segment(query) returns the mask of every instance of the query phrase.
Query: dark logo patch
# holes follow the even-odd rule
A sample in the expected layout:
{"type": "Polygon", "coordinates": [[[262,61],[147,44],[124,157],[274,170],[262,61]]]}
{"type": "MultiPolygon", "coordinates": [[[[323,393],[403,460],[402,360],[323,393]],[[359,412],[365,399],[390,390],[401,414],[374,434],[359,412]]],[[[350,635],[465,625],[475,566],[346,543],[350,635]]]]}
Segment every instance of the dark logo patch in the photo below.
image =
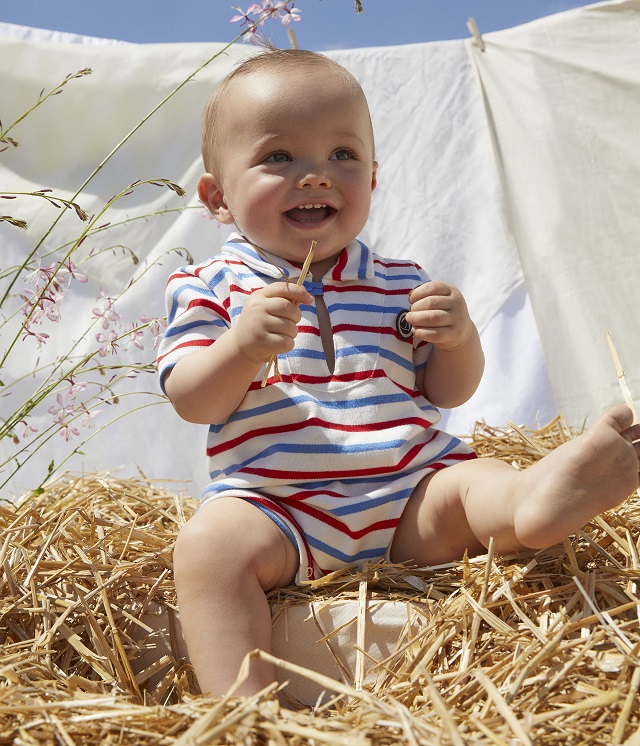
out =
{"type": "Polygon", "coordinates": [[[412,327],[406,319],[407,311],[403,309],[398,315],[396,319],[396,329],[399,335],[403,339],[408,339],[412,336],[413,332],[412,327]]]}

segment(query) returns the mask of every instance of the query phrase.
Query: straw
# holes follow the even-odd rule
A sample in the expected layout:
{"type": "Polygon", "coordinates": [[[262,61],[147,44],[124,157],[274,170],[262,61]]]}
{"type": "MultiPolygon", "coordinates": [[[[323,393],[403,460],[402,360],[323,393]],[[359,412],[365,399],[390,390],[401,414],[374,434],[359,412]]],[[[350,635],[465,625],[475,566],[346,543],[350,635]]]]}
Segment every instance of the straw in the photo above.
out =
{"type": "MultiPolygon", "coordinates": [[[[594,520],[559,546],[504,556],[493,553],[430,569],[380,562],[362,570],[344,569],[309,583],[272,592],[269,597],[274,609],[354,601],[359,670],[344,668],[341,682],[261,651],[250,654],[247,665],[257,657],[273,663],[285,678],[298,675],[336,696],[318,708],[280,705],[275,684],[253,697],[204,698],[199,693],[190,663],[179,655],[177,645],[156,654],[160,638],[142,616],[157,607],[168,611],[166,637],[175,640],[174,610],[178,607],[172,577],[172,548],[179,529],[197,508],[196,501],[180,495],[181,485],[94,475],[67,475],[18,508],[0,506],[0,743],[70,745],[173,746],[177,744],[330,744],[356,746],[459,744],[640,744],[640,561],[640,501],[635,497],[594,520]],[[369,610],[389,602],[408,604],[409,616],[391,653],[377,661],[368,647],[377,634],[369,610]]],[[[469,440],[480,455],[497,457],[524,469],[575,434],[560,418],[539,430],[499,428],[477,423],[469,440]]],[[[337,632],[322,644],[335,644],[337,632]]]]}
{"type": "MultiPolygon", "coordinates": [[[[272,355],[267,364],[261,384],[262,388],[266,385],[272,368],[274,369],[274,376],[278,381],[282,381],[278,366],[278,360],[277,355],[272,355]]],[[[317,241],[312,241],[309,251],[302,268],[301,273],[297,282],[297,286],[302,286],[305,280],[312,262],[315,248],[317,241]]]]}
{"type": "Polygon", "coordinates": [[[633,422],[638,423],[638,417],[635,408],[633,398],[627,384],[624,371],[615,346],[608,331],[606,337],[609,349],[623,397],[627,405],[631,410],[633,414],[633,422]]]}

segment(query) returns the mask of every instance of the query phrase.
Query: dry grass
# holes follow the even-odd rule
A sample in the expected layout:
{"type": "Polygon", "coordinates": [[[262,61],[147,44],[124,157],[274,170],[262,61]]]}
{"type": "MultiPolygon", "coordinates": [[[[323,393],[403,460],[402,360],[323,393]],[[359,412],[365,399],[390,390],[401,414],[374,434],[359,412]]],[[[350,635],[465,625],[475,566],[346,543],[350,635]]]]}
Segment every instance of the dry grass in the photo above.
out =
{"type": "MultiPolygon", "coordinates": [[[[172,491],[149,482],[95,476],[65,479],[16,510],[10,505],[0,509],[0,593],[2,661],[0,665],[0,744],[163,744],[434,744],[640,744],[640,601],[640,504],[636,498],[593,522],[564,545],[515,557],[487,556],[441,568],[414,569],[382,564],[360,573],[342,572],[309,585],[279,592],[285,604],[352,596],[362,604],[380,598],[431,603],[400,638],[397,652],[377,664],[377,682],[367,689],[332,681],[318,682],[337,693],[332,702],[319,708],[284,709],[272,690],[250,699],[207,700],[197,695],[189,663],[171,656],[158,660],[151,670],[138,670],[146,630],[140,619],[152,603],[175,607],[170,555],[177,529],[195,505],[175,497],[172,491]]],[[[519,433],[478,425],[472,440],[480,455],[495,455],[524,468],[573,435],[559,419],[540,431],[519,433]]],[[[317,675],[304,669],[302,675],[318,680],[317,675]]]]}

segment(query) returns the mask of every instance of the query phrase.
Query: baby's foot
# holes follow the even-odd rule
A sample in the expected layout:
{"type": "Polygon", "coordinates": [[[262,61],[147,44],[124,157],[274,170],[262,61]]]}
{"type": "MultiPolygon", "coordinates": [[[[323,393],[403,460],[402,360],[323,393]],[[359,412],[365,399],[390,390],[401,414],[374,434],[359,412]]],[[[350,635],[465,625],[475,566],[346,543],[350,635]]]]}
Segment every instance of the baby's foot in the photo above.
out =
{"type": "Polygon", "coordinates": [[[596,515],[622,503],[639,486],[640,452],[640,424],[632,425],[632,412],[627,406],[616,406],[605,413],[583,434],[556,449],[522,474],[521,489],[514,506],[514,525],[518,538],[525,546],[536,548],[551,546],[578,530],[596,515]]]}

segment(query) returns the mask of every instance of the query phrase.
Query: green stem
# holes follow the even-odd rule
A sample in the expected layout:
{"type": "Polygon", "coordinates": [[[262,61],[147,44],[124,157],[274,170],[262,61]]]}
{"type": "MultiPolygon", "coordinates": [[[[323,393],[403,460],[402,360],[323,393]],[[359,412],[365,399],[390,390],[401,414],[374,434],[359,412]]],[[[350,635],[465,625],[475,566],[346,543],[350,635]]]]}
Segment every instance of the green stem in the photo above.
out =
{"type": "MultiPolygon", "coordinates": [[[[20,509],[33,497],[40,493],[45,483],[56,476],[59,472],[60,468],[71,458],[79,452],[87,443],[114,423],[128,415],[133,414],[149,407],[167,404],[166,400],[147,403],[123,413],[114,418],[104,425],[96,429],[72,450],[60,463],[56,465],[53,471],[45,476],[27,499],[21,502],[17,508],[20,509]]],[[[19,470],[26,461],[14,470],[0,486],[0,491],[7,485],[9,481],[19,470]]],[[[44,444],[58,433],[57,429],[33,453],[35,454],[44,444]]]]}

